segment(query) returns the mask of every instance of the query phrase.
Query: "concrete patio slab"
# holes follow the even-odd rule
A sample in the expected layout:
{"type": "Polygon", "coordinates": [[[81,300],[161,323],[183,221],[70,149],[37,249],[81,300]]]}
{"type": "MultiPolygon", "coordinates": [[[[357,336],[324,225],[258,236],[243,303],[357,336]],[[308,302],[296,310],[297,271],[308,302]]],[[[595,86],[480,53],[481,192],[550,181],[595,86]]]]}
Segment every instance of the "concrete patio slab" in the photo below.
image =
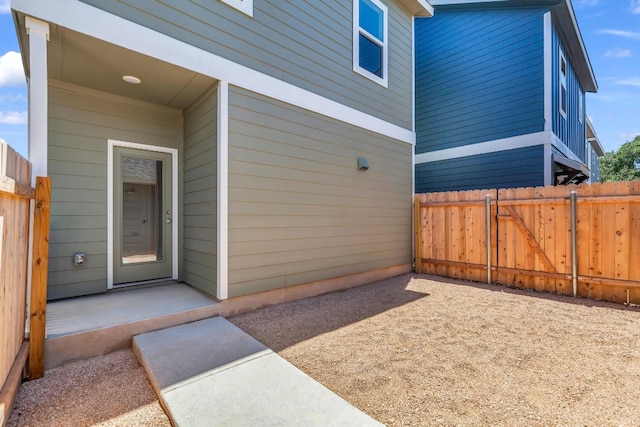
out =
{"type": "Polygon", "coordinates": [[[133,340],[133,348],[140,362],[145,368],[165,410],[176,426],[298,426],[380,426],[380,424],[311,378],[237,327],[220,316],[136,336],[133,340]]]}
{"type": "Polygon", "coordinates": [[[217,301],[182,283],[171,282],[148,287],[124,289],[103,294],[50,302],[47,307],[47,330],[48,334],[45,344],[45,365],[47,369],[72,361],[109,353],[116,350],[130,347],[132,337],[136,335],[215,316],[220,305],[217,301]]]}

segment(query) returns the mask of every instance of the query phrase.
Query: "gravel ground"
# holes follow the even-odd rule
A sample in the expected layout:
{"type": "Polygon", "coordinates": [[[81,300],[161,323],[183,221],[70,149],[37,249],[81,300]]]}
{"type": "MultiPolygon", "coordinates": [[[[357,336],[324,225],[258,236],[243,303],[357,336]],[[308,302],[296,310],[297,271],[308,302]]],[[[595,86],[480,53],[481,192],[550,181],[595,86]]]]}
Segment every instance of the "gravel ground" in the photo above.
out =
{"type": "Polygon", "coordinates": [[[143,369],[139,364],[131,350],[122,350],[106,355],[70,363],[63,366],[46,371],[44,378],[22,384],[18,393],[16,402],[8,421],[7,427],[27,426],[32,427],[58,426],[62,427],[85,426],[128,426],[171,427],[170,422],[161,407],[143,369]]]}
{"type": "Polygon", "coordinates": [[[466,425],[545,426],[640,426],[640,310],[623,306],[424,276],[406,275],[359,288],[263,309],[229,319],[336,393],[388,426],[466,425]]]}
{"type": "MultiPolygon", "coordinates": [[[[358,288],[258,310],[229,319],[333,391],[388,426],[475,425],[542,426],[640,426],[640,309],[617,305],[425,276],[405,275],[358,288]]],[[[23,384],[8,426],[169,426],[169,421],[163,413],[144,374],[130,349],[48,370],[44,379],[23,384]]]]}

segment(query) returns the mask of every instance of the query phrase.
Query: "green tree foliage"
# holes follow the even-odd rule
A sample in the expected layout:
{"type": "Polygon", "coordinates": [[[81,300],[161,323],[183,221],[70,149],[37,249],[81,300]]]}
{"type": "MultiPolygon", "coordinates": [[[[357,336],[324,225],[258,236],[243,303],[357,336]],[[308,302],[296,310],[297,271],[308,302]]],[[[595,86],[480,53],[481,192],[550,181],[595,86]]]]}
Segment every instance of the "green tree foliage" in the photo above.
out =
{"type": "Polygon", "coordinates": [[[622,145],[618,151],[607,152],[601,160],[600,169],[600,177],[602,182],[613,181],[628,181],[640,179],[640,134],[635,139],[622,145]]]}

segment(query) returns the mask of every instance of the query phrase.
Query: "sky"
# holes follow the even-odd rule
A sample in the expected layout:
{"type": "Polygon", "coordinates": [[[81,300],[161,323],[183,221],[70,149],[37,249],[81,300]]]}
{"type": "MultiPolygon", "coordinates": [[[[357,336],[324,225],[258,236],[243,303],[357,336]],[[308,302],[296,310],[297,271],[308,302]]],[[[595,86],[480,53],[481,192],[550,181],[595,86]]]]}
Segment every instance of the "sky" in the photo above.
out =
{"type": "MultiPolygon", "coordinates": [[[[621,145],[640,134],[640,0],[572,0],[578,24],[599,86],[599,93],[586,95],[587,111],[605,151],[617,150],[621,145]]],[[[0,0],[0,136],[26,158],[27,152],[27,89],[13,21],[10,11],[10,0],[0,0]]]]}

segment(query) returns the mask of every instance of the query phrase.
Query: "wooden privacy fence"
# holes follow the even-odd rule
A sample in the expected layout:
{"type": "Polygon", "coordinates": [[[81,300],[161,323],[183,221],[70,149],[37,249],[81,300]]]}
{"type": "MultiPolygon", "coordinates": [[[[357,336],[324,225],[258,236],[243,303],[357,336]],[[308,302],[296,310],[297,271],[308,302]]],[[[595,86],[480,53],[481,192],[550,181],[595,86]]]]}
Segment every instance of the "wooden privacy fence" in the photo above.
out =
{"type": "Polygon", "coordinates": [[[0,140],[0,401],[0,427],[5,424],[18,388],[23,378],[23,372],[28,358],[30,378],[38,378],[44,374],[44,343],[46,292],[47,251],[48,241],[50,178],[37,178],[37,189],[30,187],[31,175],[31,165],[4,142],[0,140]],[[29,297],[27,285],[28,251],[29,244],[30,200],[36,199],[35,206],[33,241],[32,284],[29,309],[31,313],[27,313],[27,301],[29,297]],[[29,314],[31,335],[30,342],[25,339],[25,326],[29,314]]]}
{"type": "Polygon", "coordinates": [[[640,181],[627,182],[584,184],[577,186],[563,186],[419,194],[415,196],[415,224],[416,272],[490,283],[494,282],[509,286],[631,304],[640,304],[640,181]]]}

